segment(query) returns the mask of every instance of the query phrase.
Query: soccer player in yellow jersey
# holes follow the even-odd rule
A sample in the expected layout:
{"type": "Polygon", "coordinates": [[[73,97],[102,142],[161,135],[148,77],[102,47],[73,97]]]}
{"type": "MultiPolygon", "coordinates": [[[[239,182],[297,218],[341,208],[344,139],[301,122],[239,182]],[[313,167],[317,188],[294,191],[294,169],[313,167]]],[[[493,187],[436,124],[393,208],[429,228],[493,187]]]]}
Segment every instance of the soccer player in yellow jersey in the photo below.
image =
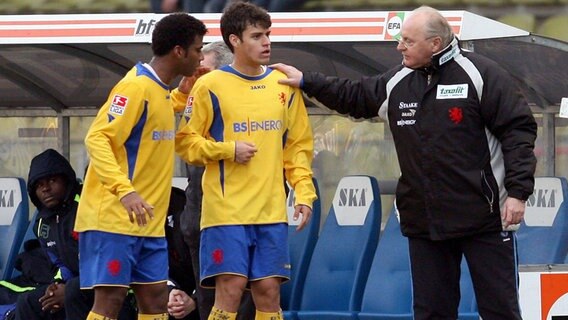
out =
{"type": "Polygon", "coordinates": [[[285,205],[284,175],[296,192],[295,219],[301,219],[299,229],[303,229],[310,217],[312,204],[316,197],[312,179],[311,163],[313,156],[313,141],[310,124],[300,90],[277,83],[286,76],[265,66],[270,60],[270,17],[264,9],[249,3],[237,2],[227,8],[221,18],[221,31],[225,42],[234,53],[233,63],[204,75],[197,80],[191,92],[185,114],[190,120],[176,134],[176,152],[189,163],[205,165],[201,226],[200,277],[202,285],[216,287],[215,303],[208,319],[223,320],[235,319],[243,291],[249,284],[256,307],[256,320],[282,319],[280,304],[280,284],[290,276],[287,236],[287,217],[285,205]]]}
{"type": "Polygon", "coordinates": [[[192,76],[203,58],[202,52],[203,36],[208,31],[202,22],[185,13],[175,13],[164,17],[156,25],[152,34],[152,45],[153,57],[149,63],[138,63],[112,90],[108,99],[98,113],[85,138],[85,144],[90,157],[90,163],[85,179],[82,196],[79,204],[75,227],[79,234],[81,288],[94,288],[95,301],[87,320],[116,319],[129,287],[134,290],[139,309],[138,319],[167,319],[168,290],[166,282],[168,278],[168,257],[164,226],[169,202],[174,162],[174,146],[175,124],[174,111],[171,105],[169,85],[179,75],[192,76]]]}

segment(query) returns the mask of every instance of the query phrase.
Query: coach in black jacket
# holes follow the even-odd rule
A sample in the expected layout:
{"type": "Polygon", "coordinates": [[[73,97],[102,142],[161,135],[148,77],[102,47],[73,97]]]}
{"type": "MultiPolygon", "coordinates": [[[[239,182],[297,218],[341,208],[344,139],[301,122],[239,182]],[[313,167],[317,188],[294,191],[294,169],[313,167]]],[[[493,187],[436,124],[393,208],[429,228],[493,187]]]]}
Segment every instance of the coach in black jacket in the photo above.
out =
{"type": "Polygon", "coordinates": [[[494,62],[475,53],[463,51],[445,18],[429,6],[417,9],[404,21],[397,49],[402,55],[404,63],[380,75],[355,81],[330,77],[317,73],[307,72],[303,74],[292,66],[274,65],[290,77],[282,83],[303,87],[304,91],[332,109],[356,118],[383,118],[391,129],[402,173],[396,190],[396,202],[400,215],[402,232],[409,240],[412,275],[414,319],[456,319],[459,300],[460,262],[464,254],[471,272],[480,313],[484,319],[521,319],[518,300],[515,237],[511,230],[524,216],[525,202],[533,190],[536,159],[533,152],[537,126],[527,103],[509,75],[494,62]]]}

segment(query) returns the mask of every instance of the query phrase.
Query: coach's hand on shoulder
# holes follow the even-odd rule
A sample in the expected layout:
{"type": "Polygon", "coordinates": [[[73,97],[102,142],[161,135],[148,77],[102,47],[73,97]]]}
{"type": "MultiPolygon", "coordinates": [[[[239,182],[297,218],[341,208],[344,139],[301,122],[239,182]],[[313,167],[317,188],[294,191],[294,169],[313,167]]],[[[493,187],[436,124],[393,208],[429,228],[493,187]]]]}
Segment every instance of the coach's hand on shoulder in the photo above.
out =
{"type": "Polygon", "coordinates": [[[281,63],[277,63],[269,66],[269,67],[280,71],[286,75],[288,79],[282,79],[278,80],[278,84],[283,84],[298,88],[299,88],[303,77],[303,73],[295,67],[281,63]]]}

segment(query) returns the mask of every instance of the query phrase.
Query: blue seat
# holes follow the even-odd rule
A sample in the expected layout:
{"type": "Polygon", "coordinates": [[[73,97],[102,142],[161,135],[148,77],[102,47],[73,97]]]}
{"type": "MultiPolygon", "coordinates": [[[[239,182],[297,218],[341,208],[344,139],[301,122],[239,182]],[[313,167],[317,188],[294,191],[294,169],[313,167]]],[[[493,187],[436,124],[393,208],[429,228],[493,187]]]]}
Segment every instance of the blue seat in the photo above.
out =
{"type": "Polygon", "coordinates": [[[519,264],[563,264],[566,260],[568,249],[568,202],[564,200],[568,199],[568,186],[566,178],[560,177],[537,177],[535,180],[535,187],[534,192],[526,202],[525,217],[517,232],[517,239],[519,264]]]}
{"type": "Polygon", "coordinates": [[[21,178],[0,178],[0,270],[1,280],[6,280],[10,278],[12,274],[16,257],[19,251],[25,233],[29,223],[29,207],[25,180],[21,178]]]}
{"type": "Polygon", "coordinates": [[[412,290],[409,255],[408,240],[402,235],[396,209],[397,208],[393,207],[379,241],[372,264],[371,269],[365,289],[362,301],[361,311],[357,317],[362,320],[369,319],[403,319],[412,320],[412,290]]]}
{"type": "MultiPolygon", "coordinates": [[[[38,239],[34,230],[35,222],[37,218],[38,214],[37,208],[34,212],[26,230],[23,236],[18,253],[22,253],[25,249],[24,246],[26,242],[27,241],[33,239],[38,239]]],[[[11,275],[9,272],[7,275],[7,279],[10,279],[20,275],[22,273],[13,267],[11,275]]]]}
{"type": "Polygon", "coordinates": [[[476,299],[470,272],[465,257],[461,264],[460,291],[460,303],[458,309],[458,320],[479,320],[480,318],[476,299]]]}
{"type": "MultiPolygon", "coordinates": [[[[361,320],[385,320],[389,319],[408,320],[413,320],[412,307],[412,286],[408,240],[401,233],[397,210],[394,205],[382,234],[372,263],[371,269],[365,289],[362,302],[361,311],[357,317],[361,320]]],[[[464,258],[461,265],[461,275],[460,282],[461,298],[458,310],[460,320],[475,320],[479,319],[476,302],[470,275],[464,258]]]]}
{"type": "Polygon", "coordinates": [[[381,204],[378,185],[375,178],[367,176],[346,176],[341,179],[336,190],[330,211],[326,219],[315,247],[311,262],[306,276],[300,309],[297,313],[297,317],[302,320],[310,319],[326,320],[355,319],[360,308],[362,295],[375,249],[379,238],[381,215],[381,204]]]}
{"type": "Polygon", "coordinates": [[[304,283],[313,252],[317,241],[320,227],[321,213],[321,207],[319,197],[319,189],[316,179],[313,179],[314,184],[318,198],[313,204],[311,219],[306,227],[300,232],[296,231],[298,225],[301,220],[293,221],[295,195],[294,197],[294,189],[290,189],[287,199],[288,221],[288,237],[291,267],[291,276],[290,280],[281,286],[281,306],[286,319],[293,319],[296,312],[300,307],[304,283]]]}

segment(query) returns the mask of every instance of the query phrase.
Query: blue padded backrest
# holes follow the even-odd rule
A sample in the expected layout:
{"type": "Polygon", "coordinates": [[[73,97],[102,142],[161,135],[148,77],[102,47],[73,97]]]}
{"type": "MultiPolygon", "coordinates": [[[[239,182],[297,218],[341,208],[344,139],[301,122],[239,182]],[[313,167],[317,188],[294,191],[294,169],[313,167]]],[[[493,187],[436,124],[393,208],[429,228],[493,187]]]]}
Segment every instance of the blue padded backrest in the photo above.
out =
{"type": "MultiPolygon", "coordinates": [[[[393,206],[385,227],[381,234],[377,249],[375,253],[362,301],[361,311],[358,316],[359,320],[382,319],[412,320],[412,286],[408,239],[402,235],[396,207],[393,206]]],[[[461,267],[462,271],[460,280],[461,298],[459,309],[459,319],[479,319],[477,312],[477,306],[469,271],[464,258],[461,267]]]]}
{"type": "Polygon", "coordinates": [[[530,196],[526,203],[525,217],[517,232],[519,264],[560,264],[564,263],[568,249],[568,202],[564,200],[568,198],[568,185],[565,177],[537,177],[535,180],[535,187],[533,195],[530,196]]]}
{"type": "Polygon", "coordinates": [[[29,223],[29,208],[25,180],[21,178],[0,178],[0,271],[1,279],[6,280],[12,273],[16,257],[19,251],[24,234],[29,223]]]}
{"type": "Polygon", "coordinates": [[[378,185],[375,178],[367,176],[347,176],[341,179],[336,190],[331,209],[326,219],[315,248],[306,278],[299,316],[305,311],[359,311],[363,291],[380,232],[381,204],[378,185]]]}
{"type": "Polygon", "coordinates": [[[408,240],[401,233],[396,207],[393,206],[385,227],[381,234],[377,249],[375,253],[367,283],[365,289],[362,302],[361,311],[359,315],[359,319],[373,319],[390,318],[386,315],[396,316],[397,319],[412,319],[412,289],[409,256],[408,240]]]}
{"type": "Polygon", "coordinates": [[[288,237],[291,267],[291,280],[281,285],[281,306],[283,310],[297,310],[300,306],[304,283],[310,262],[318,236],[319,232],[321,216],[321,207],[319,197],[319,190],[317,182],[314,178],[313,180],[318,198],[313,204],[311,219],[301,232],[295,231],[301,219],[293,220],[295,198],[293,189],[290,189],[287,197],[288,229],[288,237]]]}
{"type": "MultiPolygon", "coordinates": [[[[34,230],[35,222],[38,217],[38,210],[36,209],[33,214],[27,227],[22,239],[20,247],[18,251],[18,253],[20,253],[24,252],[25,248],[24,247],[25,242],[32,239],[37,239],[37,237],[34,230]]],[[[14,268],[13,267],[11,275],[9,272],[7,275],[7,279],[11,279],[21,274],[22,273],[14,268]]]]}
{"type": "Polygon", "coordinates": [[[472,319],[479,320],[478,308],[470,272],[465,258],[462,258],[461,268],[460,289],[460,303],[458,308],[459,318],[461,320],[472,319]]]}

